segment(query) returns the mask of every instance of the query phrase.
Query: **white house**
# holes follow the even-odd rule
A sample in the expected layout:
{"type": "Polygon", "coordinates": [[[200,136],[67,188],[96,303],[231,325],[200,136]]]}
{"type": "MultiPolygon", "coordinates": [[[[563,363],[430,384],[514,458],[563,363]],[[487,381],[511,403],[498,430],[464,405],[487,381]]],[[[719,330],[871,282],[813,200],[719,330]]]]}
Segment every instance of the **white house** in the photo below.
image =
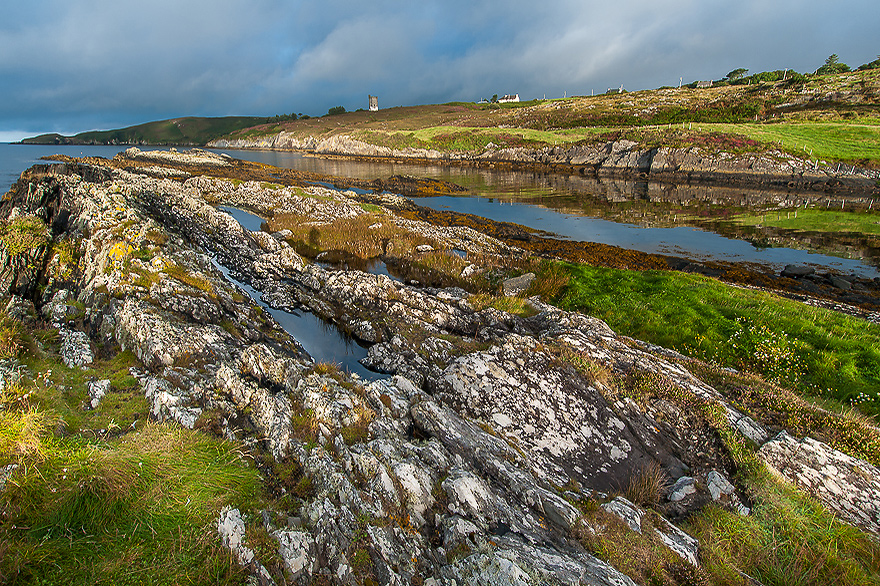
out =
{"type": "Polygon", "coordinates": [[[510,94],[502,96],[498,99],[498,103],[503,103],[520,102],[519,94],[509,95],[510,94]]]}

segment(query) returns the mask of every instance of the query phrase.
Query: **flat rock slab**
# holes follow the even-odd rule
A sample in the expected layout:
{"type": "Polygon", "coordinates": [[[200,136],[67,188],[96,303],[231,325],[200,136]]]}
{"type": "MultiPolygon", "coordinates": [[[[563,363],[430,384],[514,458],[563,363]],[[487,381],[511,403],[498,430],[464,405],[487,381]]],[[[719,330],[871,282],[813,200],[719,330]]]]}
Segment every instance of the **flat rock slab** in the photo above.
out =
{"type": "Polygon", "coordinates": [[[427,381],[432,393],[468,415],[491,423],[497,433],[516,438],[517,443],[532,456],[532,472],[563,485],[570,478],[600,490],[610,490],[627,482],[632,470],[641,468],[657,456],[648,452],[598,391],[568,368],[555,361],[530,338],[510,334],[504,343],[483,352],[468,354],[455,360],[438,376],[427,381]]]}
{"type": "Polygon", "coordinates": [[[533,273],[526,273],[526,274],[513,278],[505,280],[502,284],[502,291],[505,296],[516,296],[526,291],[537,276],[533,273]]]}
{"type": "Polygon", "coordinates": [[[772,470],[790,482],[807,491],[849,523],[876,534],[880,534],[880,471],[868,462],[852,457],[811,438],[796,439],[784,431],[761,447],[758,454],[772,470]]]}

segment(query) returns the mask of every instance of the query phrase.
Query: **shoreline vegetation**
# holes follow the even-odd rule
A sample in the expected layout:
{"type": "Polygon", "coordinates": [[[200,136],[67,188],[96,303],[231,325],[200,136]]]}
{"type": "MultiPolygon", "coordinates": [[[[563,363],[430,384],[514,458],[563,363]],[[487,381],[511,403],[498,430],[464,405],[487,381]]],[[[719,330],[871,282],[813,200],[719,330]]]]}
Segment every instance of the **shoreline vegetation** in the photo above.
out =
{"type": "Polygon", "coordinates": [[[177,145],[300,151],[319,155],[514,167],[573,173],[649,177],[670,181],[764,184],[779,188],[809,189],[830,192],[880,193],[880,68],[825,75],[758,75],[705,88],[683,87],[510,103],[456,103],[392,108],[378,111],[337,112],[318,118],[290,115],[264,119],[182,119],[153,123],[115,131],[83,133],[74,137],[43,136],[23,141],[33,143],[177,145]]]}

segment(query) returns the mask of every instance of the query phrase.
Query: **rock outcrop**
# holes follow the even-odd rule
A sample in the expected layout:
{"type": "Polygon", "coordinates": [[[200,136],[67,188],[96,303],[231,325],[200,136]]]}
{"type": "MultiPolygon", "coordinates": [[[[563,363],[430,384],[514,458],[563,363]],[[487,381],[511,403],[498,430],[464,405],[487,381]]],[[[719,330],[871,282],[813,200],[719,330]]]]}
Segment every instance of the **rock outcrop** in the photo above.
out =
{"type": "MultiPolygon", "coordinates": [[[[92,351],[132,350],[142,365],[133,370],[156,418],[207,429],[260,450],[275,462],[292,462],[308,481],[295,509],[265,512],[261,523],[276,543],[284,574],[274,576],[249,544],[241,511],[230,508],[220,512],[217,527],[223,541],[262,583],[307,583],[318,574],[331,583],[409,584],[417,578],[424,584],[545,584],[629,585],[635,582],[585,549],[575,536],[592,522],[583,503],[598,499],[640,532],[642,511],[624,498],[607,499],[648,468],[659,469],[670,486],[683,476],[702,481],[678,482],[672,494],[679,512],[708,499],[743,514],[722,442],[706,421],[668,398],[639,403],[617,393],[586,365],[621,377],[638,375],[674,390],[667,395],[714,407],[733,434],[762,444],[771,434],[763,425],[729,405],[718,391],[690,374],[674,353],[621,337],[601,321],[532,301],[535,316],[522,318],[491,308],[476,311],[464,290],[423,288],[357,270],[335,270],[305,261],[282,236],[248,231],[213,204],[239,205],[266,216],[282,213],[332,217],[356,216],[365,210],[340,192],[313,186],[310,193],[225,181],[204,175],[173,178],[147,169],[137,173],[93,165],[64,164],[33,171],[0,205],[5,217],[38,217],[81,253],[70,275],[50,275],[7,260],[6,294],[46,290],[34,298],[40,311],[59,323],[72,366],[84,364],[92,351]],[[301,345],[217,267],[252,287],[271,308],[309,310],[371,348],[365,363],[388,376],[370,382],[313,362],[301,345]]],[[[487,255],[521,255],[519,251],[467,228],[445,230],[388,215],[401,229],[418,230],[454,248],[487,255]]],[[[696,567],[700,561],[697,541],[665,519],[652,529],[673,552],[696,567]]],[[[868,530],[877,531],[877,481],[850,503],[868,530]]],[[[770,464],[804,451],[776,438],[761,449],[770,464]]],[[[622,165],[649,165],[623,148],[607,153],[622,165]]],[[[93,384],[91,407],[109,390],[103,382],[93,384]]],[[[206,165],[223,165],[222,157],[190,153],[206,165]]],[[[149,154],[158,166],[183,154],[149,154]]],[[[11,364],[0,380],[13,380],[16,365],[11,364]]],[[[793,481],[813,477],[798,471],[793,481]]]]}
{"type": "Polygon", "coordinates": [[[284,131],[254,139],[221,138],[208,145],[215,148],[246,149],[294,150],[324,155],[405,159],[476,164],[507,164],[526,167],[551,167],[591,175],[652,178],[659,181],[684,182],[707,182],[717,184],[760,184],[766,187],[809,189],[821,191],[851,188],[872,190],[880,172],[870,169],[843,169],[819,168],[815,162],[796,157],[780,150],[763,153],[715,153],[698,146],[645,148],[632,141],[622,140],[592,145],[558,146],[537,149],[522,147],[500,148],[490,145],[481,152],[443,152],[431,149],[410,148],[398,149],[373,145],[348,135],[336,135],[322,138],[312,137],[300,138],[284,131]]]}

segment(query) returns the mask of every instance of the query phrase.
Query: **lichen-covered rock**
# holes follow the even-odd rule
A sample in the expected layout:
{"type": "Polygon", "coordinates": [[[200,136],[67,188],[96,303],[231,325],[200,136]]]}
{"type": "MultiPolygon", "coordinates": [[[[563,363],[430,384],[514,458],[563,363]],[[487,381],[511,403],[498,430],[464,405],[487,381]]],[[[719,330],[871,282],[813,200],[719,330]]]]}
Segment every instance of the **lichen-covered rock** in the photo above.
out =
{"type": "Polygon", "coordinates": [[[783,478],[807,491],[849,523],[876,534],[880,532],[880,471],[869,463],[845,454],[811,438],[798,439],[783,431],[762,446],[758,454],[768,466],[783,478]]]}
{"type": "Polygon", "coordinates": [[[60,352],[62,360],[68,368],[79,368],[87,366],[93,362],[94,356],[91,347],[90,339],[87,334],[81,331],[62,328],[59,333],[61,340],[61,348],[60,352]]]}
{"type": "Polygon", "coordinates": [[[88,385],[88,392],[89,398],[86,405],[87,409],[96,409],[100,402],[109,391],[110,389],[110,381],[105,379],[106,380],[94,381],[90,381],[88,385]]]}
{"type": "Polygon", "coordinates": [[[541,476],[563,486],[571,478],[604,491],[625,482],[631,469],[638,469],[655,456],[645,453],[640,443],[598,390],[538,346],[533,338],[510,335],[503,342],[484,352],[468,354],[452,361],[439,377],[429,380],[429,387],[433,394],[471,416],[491,423],[500,435],[511,437],[533,457],[532,466],[541,476]]]}
{"type": "MultiPolygon", "coordinates": [[[[276,542],[287,580],[319,579],[349,585],[367,575],[379,584],[547,583],[629,586],[633,581],[587,553],[571,537],[582,512],[573,504],[596,492],[623,487],[637,471],[658,462],[671,480],[685,474],[702,480],[711,471],[730,476],[706,445],[720,440],[684,408],[664,399],[646,401],[647,405],[615,393],[568,359],[574,353],[615,375],[644,374],[672,388],[671,394],[720,407],[738,433],[760,444],[767,432],[757,421],[729,406],[720,393],[689,373],[676,353],[618,336],[601,321],[529,300],[538,314],[524,319],[490,307],[476,312],[462,289],[415,288],[381,275],[305,263],[282,236],[245,230],[215,203],[240,206],[264,217],[290,212],[319,221],[353,218],[367,212],[348,194],[322,187],[268,187],[198,175],[193,166],[231,167],[228,158],[202,152],[122,155],[110,166],[104,164],[65,164],[32,181],[43,186],[18,214],[39,213],[77,240],[82,253],[77,281],[48,287],[41,309],[64,320],[75,316],[83,331],[73,336],[102,354],[129,348],[143,365],[133,371],[150,403],[151,417],[212,430],[257,452],[274,489],[289,498],[295,490],[296,508],[264,514],[263,525],[276,542]],[[364,363],[393,375],[370,383],[313,363],[307,352],[245,293],[259,293],[272,309],[308,311],[373,345],[364,363]],[[297,519],[277,529],[271,519],[297,519]],[[238,290],[222,273],[249,287],[238,290]]],[[[446,228],[384,214],[381,223],[392,223],[432,242],[434,249],[520,257],[523,253],[467,228],[446,228]]],[[[546,148],[540,156],[549,163],[573,156],[609,167],[645,167],[645,154],[623,141],[605,148],[546,148]]],[[[272,579],[246,542],[241,513],[226,508],[217,523],[225,545],[265,584],[272,579]]],[[[660,538],[685,559],[697,562],[695,541],[648,512],[648,521],[660,538]]],[[[709,500],[705,492],[668,504],[676,515],[709,500]]],[[[731,507],[735,491],[712,474],[708,485],[731,507]]],[[[405,207],[397,196],[381,195],[375,201],[405,207]]]]}
{"type": "Polygon", "coordinates": [[[272,533],[279,545],[279,554],[283,561],[284,565],[292,580],[297,580],[301,578],[310,576],[317,571],[317,560],[314,554],[315,546],[315,541],[310,533],[301,531],[291,531],[285,530],[272,533]]]}
{"type": "MultiPolygon", "coordinates": [[[[699,566],[698,550],[699,542],[662,517],[654,516],[654,522],[650,525],[653,531],[669,549],[685,560],[696,566],[699,566]]],[[[643,522],[646,512],[625,498],[618,496],[608,503],[601,506],[607,512],[615,515],[625,522],[630,529],[641,534],[643,530],[643,522]]]]}
{"type": "Polygon", "coordinates": [[[170,420],[175,421],[191,430],[203,410],[195,405],[190,392],[176,387],[163,378],[142,375],[138,378],[147,399],[151,407],[151,415],[160,421],[170,420]]]}
{"type": "Polygon", "coordinates": [[[696,481],[694,478],[687,476],[683,476],[678,479],[672,487],[668,496],[668,500],[672,502],[676,502],[684,499],[688,496],[697,492],[696,481]]]}
{"type": "Polygon", "coordinates": [[[232,551],[235,557],[241,565],[250,566],[254,569],[254,573],[259,577],[262,584],[274,586],[275,583],[268,571],[255,557],[253,550],[246,545],[244,521],[239,510],[231,507],[227,507],[222,510],[217,523],[217,529],[223,545],[232,551]]]}

